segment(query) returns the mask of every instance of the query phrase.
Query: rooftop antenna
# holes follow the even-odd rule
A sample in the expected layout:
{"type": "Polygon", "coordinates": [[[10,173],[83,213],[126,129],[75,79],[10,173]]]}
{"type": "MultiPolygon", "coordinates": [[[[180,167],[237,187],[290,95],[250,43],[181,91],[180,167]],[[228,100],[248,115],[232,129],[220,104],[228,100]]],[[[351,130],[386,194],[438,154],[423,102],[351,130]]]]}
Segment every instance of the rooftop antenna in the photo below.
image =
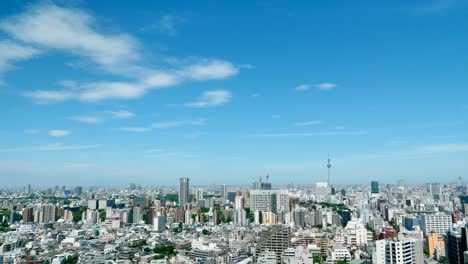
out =
{"type": "Polygon", "coordinates": [[[267,183],[269,179],[269,174],[267,174],[266,177],[267,183]]]}

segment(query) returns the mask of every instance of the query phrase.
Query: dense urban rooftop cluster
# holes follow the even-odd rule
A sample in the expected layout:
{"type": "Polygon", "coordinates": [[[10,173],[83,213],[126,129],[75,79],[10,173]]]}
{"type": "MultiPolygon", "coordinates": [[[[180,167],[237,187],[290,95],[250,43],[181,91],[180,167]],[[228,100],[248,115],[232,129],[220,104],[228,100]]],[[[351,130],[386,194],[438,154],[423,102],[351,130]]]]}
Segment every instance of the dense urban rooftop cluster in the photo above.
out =
{"type": "Polygon", "coordinates": [[[340,186],[321,181],[312,186],[274,186],[270,182],[261,180],[248,186],[190,186],[189,178],[181,178],[178,187],[147,188],[132,183],[126,188],[68,187],[41,188],[28,185],[22,190],[5,190],[1,193],[2,207],[0,214],[0,263],[228,263],[297,264],[328,263],[332,264],[351,263],[464,263],[468,262],[467,228],[468,198],[465,185],[460,181],[449,184],[406,185],[402,180],[395,185],[380,185],[376,180],[367,185],[340,186]]]}

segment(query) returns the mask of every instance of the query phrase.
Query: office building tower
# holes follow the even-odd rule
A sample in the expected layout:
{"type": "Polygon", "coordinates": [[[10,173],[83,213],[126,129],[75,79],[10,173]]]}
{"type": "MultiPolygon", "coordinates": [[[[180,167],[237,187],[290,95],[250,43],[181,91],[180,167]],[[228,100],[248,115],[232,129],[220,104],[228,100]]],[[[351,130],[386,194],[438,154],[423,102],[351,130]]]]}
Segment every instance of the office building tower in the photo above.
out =
{"type": "Polygon", "coordinates": [[[92,199],[93,200],[88,200],[88,209],[94,210],[98,209],[98,200],[92,199]]]}
{"type": "Polygon", "coordinates": [[[180,178],[179,189],[179,206],[183,206],[188,203],[189,203],[189,178],[183,177],[184,178],[180,178]]]}
{"type": "Polygon", "coordinates": [[[433,231],[441,235],[447,234],[445,233],[450,230],[452,226],[452,222],[451,215],[446,214],[442,213],[435,213],[433,214],[424,214],[420,215],[420,219],[421,229],[426,237],[428,235],[433,231]]]}
{"type": "Polygon", "coordinates": [[[351,219],[351,211],[347,209],[346,209],[342,211],[342,216],[341,214],[342,220],[343,227],[344,226],[348,225],[347,224],[351,219]]]}
{"type": "Polygon", "coordinates": [[[230,203],[234,203],[235,202],[236,192],[228,192],[227,195],[227,199],[230,203]]]}
{"type": "Polygon", "coordinates": [[[80,196],[82,195],[83,188],[80,186],[76,186],[74,191],[75,195],[80,196]]]}
{"type": "Polygon", "coordinates": [[[221,193],[221,197],[223,200],[224,203],[227,199],[227,195],[228,195],[227,191],[227,187],[226,184],[223,184],[222,186],[221,193]]]}
{"type": "Polygon", "coordinates": [[[159,215],[161,216],[156,216],[153,221],[154,230],[159,231],[163,231],[165,229],[166,221],[166,216],[165,216],[159,215]]]}
{"type": "Polygon", "coordinates": [[[379,185],[378,181],[371,181],[371,193],[374,194],[378,194],[379,192],[379,185]]]}
{"type": "Polygon", "coordinates": [[[273,225],[267,229],[262,231],[259,241],[257,245],[256,255],[257,259],[261,254],[266,252],[271,251],[275,252],[276,256],[276,263],[281,263],[281,258],[283,253],[291,244],[291,228],[287,226],[279,225],[273,225]]]}
{"type": "Polygon", "coordinates": [[[200,189],[197,189],[195,195],[197,200],[203,200],[204,198],[204,190],[202,188],[198,188],[200,189]]]}
{"type": "Polygon", "coordinates": [[[407,216],[405,216],[403,222],[404,220],[404,225],[406,229],[411,231],[412,229],[413,231],[416,226],[420,226],[419,218],[415,216],[411,215],[407,216]]]}
{"type": "Polygon", "coordinates": [[[134,223],[138,223],[142,220],[142,216],[141,209],[138,207],[133,207],[132,218],[132,222],[134,223]]]}
{"type": "Polygon", "coordinates": [[[31,184],[27,184],[25,187],[25,194],[31,194],[31,184]]]}
{"type": "Polygon", "coordinates": [[[460,228],[460,229],[454,230],[447,232],[446,237],[446,256],[448,260],[448,263],[453,264],[465,264],[464,252],[468,250],[468,243],[467,228],[460,228]]]}

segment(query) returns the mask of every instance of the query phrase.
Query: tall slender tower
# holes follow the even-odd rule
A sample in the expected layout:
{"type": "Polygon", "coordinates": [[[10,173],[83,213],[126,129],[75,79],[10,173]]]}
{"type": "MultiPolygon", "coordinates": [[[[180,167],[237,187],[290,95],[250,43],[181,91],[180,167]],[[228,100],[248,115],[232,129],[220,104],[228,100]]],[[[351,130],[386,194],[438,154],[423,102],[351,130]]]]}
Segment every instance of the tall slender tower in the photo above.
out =
{"type": "Polygon", "coordinates": [[[328,177],[327,184],[328,182],[328,187],[331,188],[331,166],[332,168],[330,157],[328,157],[328,161],[327,165],[328,171],[328,177]]]}
{"type": "Polygon", "coordinates": [[[180,178],[179,189],[179,205],[182,206],[183,206],[189,202],[189,178],[183,177],[185,178],[180,178]]]}

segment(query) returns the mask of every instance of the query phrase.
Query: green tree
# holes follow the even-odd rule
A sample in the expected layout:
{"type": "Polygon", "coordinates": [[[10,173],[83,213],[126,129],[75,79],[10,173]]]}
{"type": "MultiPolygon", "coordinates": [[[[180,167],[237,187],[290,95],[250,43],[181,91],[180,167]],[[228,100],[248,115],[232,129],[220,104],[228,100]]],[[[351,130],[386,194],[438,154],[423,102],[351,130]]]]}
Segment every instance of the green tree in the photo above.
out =
{"type": "Polygon", "coordinates": [[[73,222],[76,223],[80,221],[81,221],[82,217],[82,215],[83,211],[79,210],[77,211],[75,211],[71,214],[73,214],[73,222]]]}
{"type": "Polygon", "coordinates": [[[105,211],[101,211],[100,213],[100,217],[101,221],[105,221],[106,219],[106,212],[105,211]]]}

